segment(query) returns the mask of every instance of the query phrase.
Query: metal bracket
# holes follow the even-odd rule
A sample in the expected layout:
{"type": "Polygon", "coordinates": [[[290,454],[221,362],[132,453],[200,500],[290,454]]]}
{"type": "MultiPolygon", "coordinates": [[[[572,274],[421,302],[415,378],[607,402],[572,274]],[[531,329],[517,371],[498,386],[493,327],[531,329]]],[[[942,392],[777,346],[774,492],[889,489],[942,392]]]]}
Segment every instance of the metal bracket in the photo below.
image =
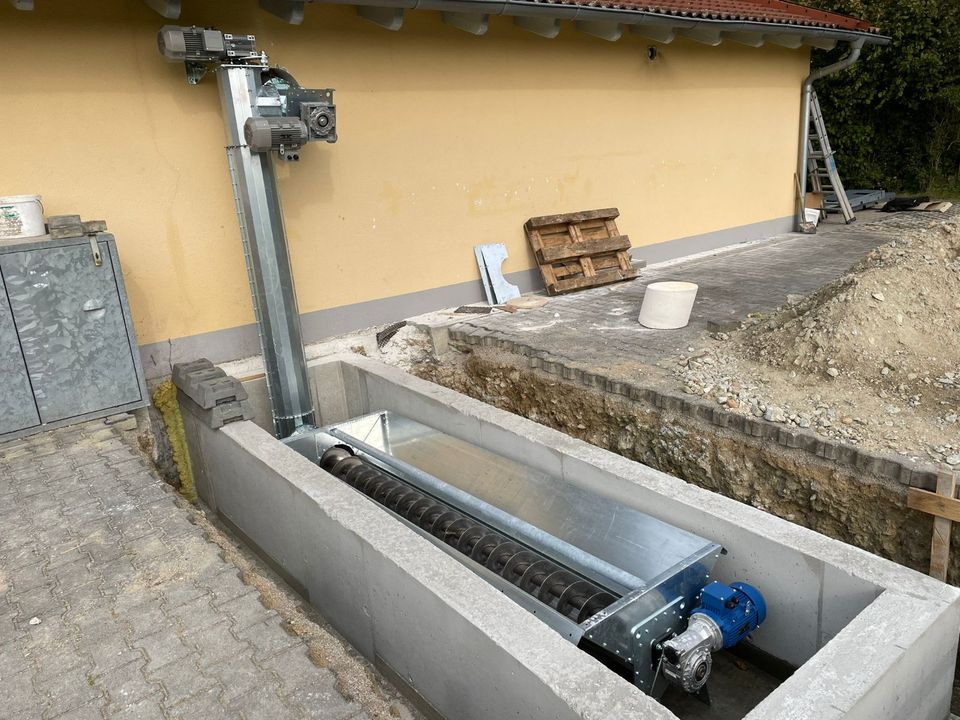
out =
{"type": "Polygon", "coordinates": [[[198,62],[186,61],[185,63],[185,70],[188,84],[193,85],[198,84],[205,75],[208,69],[207,64],[198,62]]]}
{"type": "Polygon", "coordinates": [[[290,24],[298,25],[302,23],[304,18],[304,0],[259,0],[259,7],[263,10],[268,12],[280,18],[290,24]]]}
{"type": "Polygon", "coordinates": [[[484,35],[488,29],[489,16],[485,14],[465,13],[444,11],[442,14],[442,19],[445,24],[455,27],[477,36],[484,35]]]}
{"type": "Polygon", "coordinates": [[[778,34],[774,35],[766,35],[765,38],[766,42],[790,49],[798,49],[804,42],[805,38],[801,36],[782,34],[778,34]]]}
{"type": "Polygon", "coordinates": [[[725,38],[740,44],[757,48],[762,47],[765,43],[765,38],[764,33],[744,31],[733,31],[724,33],[725,38]]]}
{"type": "Polygon", "coordinates": [[[102,257],[97,238],[95,235],[91,235],[89,239],[92,257],[96,266],[99,267],[103,265],[102,257]]]}
{"type": "Polygon", "coordinates": [[[815,48],[827,51],[833,50],[837,46],[838,42],[836,39],[816,37],[812,36],[805,36],[801,39],[808,45],[815,48]]]}
{"type": "Polygon", "coordinates": [[[358,5],[356,11],[358,16],[391,31],[397,31],[402,27],[404,19],[404,12],[403,8],[378,7],[374,6],[358,5]]]}
{"type": "Polygon", "coordinates": [[[642,25],[634,25],[630,26],[630,31],[643,37],[663,44],[670,44],[676,37],[676,28],[662,25],[650,25],[644,24],[642,25]]]}
{"type": "Polygon", "coordinates": [[[181,0],[144,0],[145,4],[165,18],[176,19],[180,17],[182,6],[181,0]]]}
{"type": "Polygon", "coordinates": [[[513,21],[515,26],[549,39],[553,39],[559,34],[560,28],[560,23],[559,19],[534,16],[515,16],[513,21]]]}
{"type": "Polygon", "coordinates": [[[711,46],[718,46],[723,42],[724,32],[716,29],[696,28],[692,28],[681,30],[678,34],[688,39],[711,46]]]}
{"type": "Polygon", "coordinates": [[[599,21],[585,21],[579,20],[575,22],[576,29],[579,31],[607,41],[614,42],[622,37],[623,27],[620,23],[599,21]]]}

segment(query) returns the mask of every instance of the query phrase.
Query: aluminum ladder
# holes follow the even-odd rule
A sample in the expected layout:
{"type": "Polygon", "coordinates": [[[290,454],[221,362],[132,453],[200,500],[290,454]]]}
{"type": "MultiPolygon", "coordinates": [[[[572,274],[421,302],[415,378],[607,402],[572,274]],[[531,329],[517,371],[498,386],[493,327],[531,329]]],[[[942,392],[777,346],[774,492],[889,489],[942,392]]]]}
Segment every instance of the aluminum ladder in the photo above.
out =
{"type": "Polygon", "coordinates": [[[847,224],[853,222],[856,218],[837,170],[834,152],[831,148],[824,120],[816,92],[812,90],[810,101],[810,126],[808,130],[808,171],[811,192],[823,194],[824,208],[827,212],[841,212],[847,224]],[[828,200],[829,195],[834,196],[828,200]]]}

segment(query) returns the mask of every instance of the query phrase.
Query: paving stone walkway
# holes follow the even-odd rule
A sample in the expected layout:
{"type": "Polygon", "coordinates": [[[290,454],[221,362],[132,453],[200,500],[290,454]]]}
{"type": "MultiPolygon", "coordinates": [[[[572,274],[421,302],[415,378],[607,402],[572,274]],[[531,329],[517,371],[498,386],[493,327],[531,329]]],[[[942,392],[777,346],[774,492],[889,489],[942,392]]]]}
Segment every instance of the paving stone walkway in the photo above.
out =
{"type": "Polygon", "coordinates": [[[346,700],[337,690],[335,674],[310,662],[304,640],[285,631],[282,618],[261,604],[257,590],[241,581],[236,570],[175,502],[173,493],[123,437],[122,427],[95,421],[0,445],[0,719],[188,718],[198,720],[232,717],[269,719],[322,717],[328,720],[369,718],[359,703],[346,700]]]}

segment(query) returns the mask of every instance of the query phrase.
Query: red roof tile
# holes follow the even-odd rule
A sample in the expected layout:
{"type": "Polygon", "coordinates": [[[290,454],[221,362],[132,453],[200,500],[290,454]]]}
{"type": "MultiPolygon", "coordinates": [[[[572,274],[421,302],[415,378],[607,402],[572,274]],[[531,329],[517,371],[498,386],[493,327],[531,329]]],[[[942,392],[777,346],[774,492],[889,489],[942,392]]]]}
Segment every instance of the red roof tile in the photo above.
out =
{"type": "Polygon", "coordinates": [[[853,17],[811,8],[783,0],[537,0],[538,2],[564,4],[644,12],[684,18],[747,22],[774,23],[875,33],[879,30],[867,22],[853,17]]]}

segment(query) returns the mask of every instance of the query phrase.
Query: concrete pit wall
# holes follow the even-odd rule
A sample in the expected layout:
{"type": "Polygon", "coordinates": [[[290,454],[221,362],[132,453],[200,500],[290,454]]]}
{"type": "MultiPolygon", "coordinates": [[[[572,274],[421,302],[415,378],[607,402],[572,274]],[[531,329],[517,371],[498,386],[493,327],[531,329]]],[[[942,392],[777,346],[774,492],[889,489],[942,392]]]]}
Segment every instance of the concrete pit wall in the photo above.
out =
{"type": "MultiPolygon", "coordinates": [[[[725,429],[682,412],[674,412],[593,388],[529,367],[529,359],[498,351],[480,349],[454,361],[422,366],[418,373],[428,379],[698,485],[922,572],[929,567],[933,516],[906,508],[907,484],[864,471],[732,429],[725,429]]],[[[948,580],[960,582],[960,534],[954,533],[948,580]]]]}
{"type": "MultiPolygon", "coordinates": [[[[550,473],[560,482],[572,482],[719,542],[729,551],[715,569],[721,581],[746,580],[761,586],[770,607],[768,622],[753,636],[759,648],[800,668],[745,717],[750,720],[794,718],[909,718],[941,720],[947,716],[960,621],[960,591],[875,556],[527,420],[357,355],[322,362],[311,367],[323,424],[379,409],[395,411],[550,473]]],[[[188,414],[185,418],[201,496],[297,582],[320,612],[366,656],[384,664],[443,715],[452,718],[671,718],[670,712],[586,656],[465,567],[368,500],[247,421],[211,431],[188,414]]],[[[245,383],[255,403],[264,408],[263,380],[245,383]]]]}

